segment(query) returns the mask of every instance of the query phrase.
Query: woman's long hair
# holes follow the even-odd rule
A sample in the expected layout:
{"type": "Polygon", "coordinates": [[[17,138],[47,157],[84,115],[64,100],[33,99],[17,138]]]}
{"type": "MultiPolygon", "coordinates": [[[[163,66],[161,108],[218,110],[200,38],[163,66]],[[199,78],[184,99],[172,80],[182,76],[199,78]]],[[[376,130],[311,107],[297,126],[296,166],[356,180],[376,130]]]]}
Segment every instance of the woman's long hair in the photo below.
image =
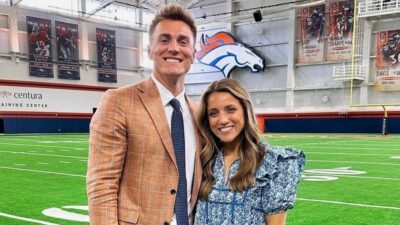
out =
{"type": "Polygon", "coordinates": [[[243,129],[239,136],[239,144],[240,143],[238,156],[240,161],[238,172],[230,180],[230,189],[233,191],[243,191],[254,185],[254,174],[260,163],[264,155],[264,150],[258,146],[259,138],[259,133],[255,115],[253,109],[248,93],[240,83],[232,79],[224,79],[213,82],[202,96],[198,113],[197,120],[198,127],[202,137],[202,149],[200,153],[201,164],[203,168],[202,183],[200,188],[199,197],[202,199],[207,199],[215,180],[212,169],[218,152],[222,147],[223,143],[214,135],[210,127],[208,117],[208,99],[210,95],[215,92],[224,92],[229,93],[237,99],[238,99],[243,108],[245,121],[243,129]]]}

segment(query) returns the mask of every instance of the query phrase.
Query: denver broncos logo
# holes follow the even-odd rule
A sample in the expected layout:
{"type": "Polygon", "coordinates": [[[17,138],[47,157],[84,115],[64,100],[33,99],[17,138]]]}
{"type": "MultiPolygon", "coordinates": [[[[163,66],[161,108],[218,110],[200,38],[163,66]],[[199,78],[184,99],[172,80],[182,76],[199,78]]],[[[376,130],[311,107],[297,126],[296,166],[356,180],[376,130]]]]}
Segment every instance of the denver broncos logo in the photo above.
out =
{"type": "Polygon", "coordinates": [[[201,50],[196,52],[195,55],[198,61],[204,64],[216,67],[223,73],[225,77],[229,78],[231,72],[234,68],[239,67],[249,67],[253,73],[264,70],[265,66],[265,60],[260,57],[253,51],[247,47],[240,43],[238,43],[234,36],[229,33],[225,32],[219,32],[210,38],[204,34],[201,36],[200,45],[201,50]]]}

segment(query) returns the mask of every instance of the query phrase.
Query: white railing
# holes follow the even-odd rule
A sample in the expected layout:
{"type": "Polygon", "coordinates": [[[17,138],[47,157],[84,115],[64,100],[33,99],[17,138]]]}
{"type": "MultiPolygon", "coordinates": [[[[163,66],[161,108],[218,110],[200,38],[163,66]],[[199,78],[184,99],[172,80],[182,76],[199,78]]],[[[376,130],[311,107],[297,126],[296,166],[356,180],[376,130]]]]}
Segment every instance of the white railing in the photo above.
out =
{"type": "MultiPolygon", "coordinates": [[[[333,66],[333,78],[336,80],[350,80],[352,76],[352,69],[353,71],[352,65],[341,65],[339,66],[333,66]]],[[[364,80],[365,78],[365,72],[362,66],[360,65],[354,65],[354,74],[353,79],[356,80],[364,80]]]]}
{"type": "Polygon", "coordinates": [[[396,13],[396,12],[400,13],[400,0],[364,0],[360,1],[357,7],[358,7],[358,17],[365,17],[382,15],[387,14],[396,13]]]}

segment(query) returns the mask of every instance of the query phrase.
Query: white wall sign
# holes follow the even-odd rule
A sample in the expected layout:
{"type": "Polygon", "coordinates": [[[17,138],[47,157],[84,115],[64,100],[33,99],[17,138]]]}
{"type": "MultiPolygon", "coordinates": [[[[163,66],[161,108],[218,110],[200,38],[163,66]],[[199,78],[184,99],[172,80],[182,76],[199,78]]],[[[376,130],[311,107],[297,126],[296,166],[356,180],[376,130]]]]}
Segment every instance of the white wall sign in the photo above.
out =
{"type": "Polygon", "coordinates": [[[0,86],[0,111],[25,112],[49,112],[72,113],[92,113],[92,108],[95,108],[100,98],[104,92],[100,91],[94,91],[72,90],[65,89],[43,88],[30,87],[8,86],[0,86]]]}

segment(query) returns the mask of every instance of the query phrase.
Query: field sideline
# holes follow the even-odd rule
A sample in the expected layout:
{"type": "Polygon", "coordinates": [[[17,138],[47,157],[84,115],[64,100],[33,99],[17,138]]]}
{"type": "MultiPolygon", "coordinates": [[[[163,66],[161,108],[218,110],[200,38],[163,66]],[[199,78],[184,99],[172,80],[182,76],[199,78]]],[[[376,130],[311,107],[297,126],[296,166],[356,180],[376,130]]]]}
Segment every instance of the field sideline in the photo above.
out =
{"type": "MultiPolygon", "coordinates": [[[[303,150],[307,157],[306,169],[299,190],[295,208],[289,211],[286,225],[400,225],[400,135],[390,135],[386,136],[370,134],[265,134],[262,139],[273,145],[289,146],[303,150]]],[[[88,135],[4,135],[0,136],[0,225],[42,224],[49,225],[65,225],[88,224],[85,178],[88,152],[88,135]]]]}

